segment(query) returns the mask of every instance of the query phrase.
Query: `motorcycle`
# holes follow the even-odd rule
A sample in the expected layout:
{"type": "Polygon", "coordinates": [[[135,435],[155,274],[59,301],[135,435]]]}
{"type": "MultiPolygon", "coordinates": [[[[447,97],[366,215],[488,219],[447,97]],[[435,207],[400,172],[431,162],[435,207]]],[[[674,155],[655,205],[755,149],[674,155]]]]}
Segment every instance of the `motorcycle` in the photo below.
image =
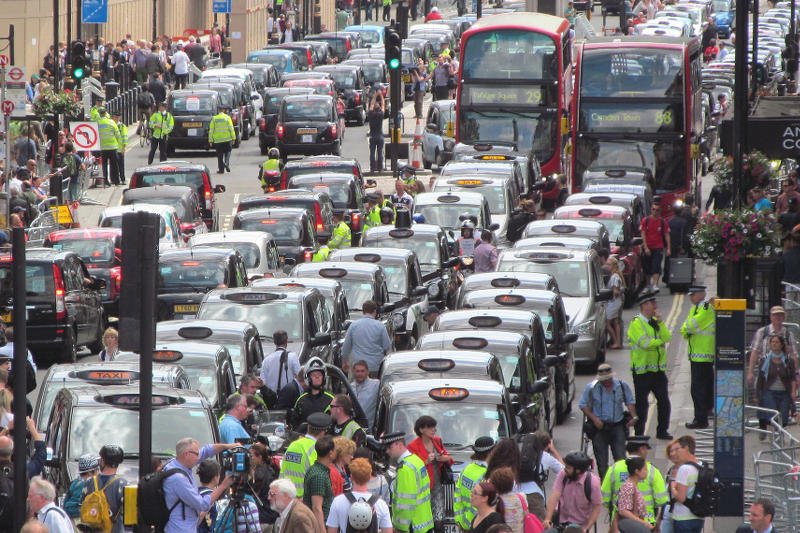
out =
{"type": "Polygon", "coordinates": [[[551,212],[563,205],[568,193],[566,186],[565,180],[562,176],[557,178],[551,175],[543,177],[541,181],[533,185],[532,189],[540,194],[542,208],[551,212]]]}

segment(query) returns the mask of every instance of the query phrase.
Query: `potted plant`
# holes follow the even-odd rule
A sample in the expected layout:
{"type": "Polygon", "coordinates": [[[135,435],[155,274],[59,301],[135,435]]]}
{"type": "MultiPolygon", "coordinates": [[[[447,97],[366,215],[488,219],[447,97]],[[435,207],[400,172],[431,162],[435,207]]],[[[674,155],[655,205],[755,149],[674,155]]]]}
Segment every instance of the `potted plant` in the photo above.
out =
{"type": "Polygon", "coordinates": [[[83,110],[82,103],[74,92],[68,91],[55,91],[49,87],[43,90],[33,103],[33,111],[36,116],[43,119],[51,117],[54,115],[63,115],[67,117],[79,117],[83,115],[83,110]]]}

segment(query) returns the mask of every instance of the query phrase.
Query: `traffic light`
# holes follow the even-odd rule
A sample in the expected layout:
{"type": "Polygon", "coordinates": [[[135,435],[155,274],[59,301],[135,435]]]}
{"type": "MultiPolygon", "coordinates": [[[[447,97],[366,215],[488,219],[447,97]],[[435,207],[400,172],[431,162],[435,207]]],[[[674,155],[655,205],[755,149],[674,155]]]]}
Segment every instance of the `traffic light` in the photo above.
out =
{"type": "Polygon", "coordinates": [[[77,81],[81,80],[91,74],[91,66],[86,56],[86,48],[84,42],[80,41],[74,41],[71,47],[70,60],[71,60],[70,64],[73,78],[77,81]]]}
{"type": "Polygon", "coordinates": [[[385,34],[384,38],[385,42],[385,61],[390,71],[399,69],[401,65],[402,45],[402,39],[398,31],[393,26],[387,26],[385,29],[385,34]]]}

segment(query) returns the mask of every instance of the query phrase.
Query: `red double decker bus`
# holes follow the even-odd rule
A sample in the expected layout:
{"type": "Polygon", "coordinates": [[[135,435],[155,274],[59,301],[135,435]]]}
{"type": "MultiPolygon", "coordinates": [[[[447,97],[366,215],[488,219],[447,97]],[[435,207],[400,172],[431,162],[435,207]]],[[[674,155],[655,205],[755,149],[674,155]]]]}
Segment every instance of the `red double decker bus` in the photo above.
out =
{"type": "Polygon", "coordinates": [[[701,103],[701,82],[702,52],[698,39],[641,36],[624,38],[610,37],[592,38],[577,49],[576,87],[573,111],[573,135],[572,192],[578,192],[592,183],[648,184],[669,210],[674,200],[692,192],[700,199],[700,177],[699,142],[703,127],[701,103]]]}
{"type": "Polygon", "coordinates": [[[569,159],[566,147],[570,141],[567,115],[572,97],[572,44],[567,19],[539,13],[515,12],[484,17],[471,26],[461,37],[460,64],[460,81],[457,93],[456,122],[456,141],[467,145],[484,144],[512,145],[516,151],[526,155],[531,153],[538,159],[543,175],[568,173],[569,159]]]}

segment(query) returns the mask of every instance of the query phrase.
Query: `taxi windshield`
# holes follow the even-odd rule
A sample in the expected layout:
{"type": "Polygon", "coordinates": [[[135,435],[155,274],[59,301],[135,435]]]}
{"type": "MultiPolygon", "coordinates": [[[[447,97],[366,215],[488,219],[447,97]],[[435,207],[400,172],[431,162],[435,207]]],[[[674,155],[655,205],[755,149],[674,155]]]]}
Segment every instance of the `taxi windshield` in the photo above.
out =
{"type": "Polygon", "coordinates": [[[434,203],[435,204],[419,205],[415,205],[415,214],[422,214],[427,224],[437,225],[443,228],[453,229],[458,227],[460,223],[459,216],[466,213],[473,217],[477,218],[479,225],[484,223],[482,218],[481,207],[476,205],[466,205],[459,203],[452,204],[434,203]]]}
{"type": "Polygon", "coordinates": [[[164,205],[172,207],[176,210],[177,217],[182,221],[192,221],[187,219],[187,214],[184,203],[179,199],[181,198],[155,197],[139,200],[139,199],[128,202],[124,205],[147,204],[164,205]]]}
{"type": "Polygon", "coordinates": [[[284,73],[288,63],[286,56],[281,55],[263,54],[256,54],[247,57],[246,62],[251,63],[270,64],[274,66],[279,73],[284,73]]]}
{"type": "Polygon", "coordinates": [[[406,295],[407,287],[407,278],[405,270],[401,265],[391,265],[381,264],[385,276],[389,293],[403,297],[406,295]]]}
{"type": "MultiPolygon", "coordinates": [[[[81,406],[73,409],[72,414],[70,438],[68,450],[68,460],[76,462],[81,455],[89,453],[94,454],[105,445],[119,445],[127,455],[137,455],[139,448],[139,409],[124,409],[107,406],[97,407],[81,406]]],[[[175,455],[175,444],[181,439],[189,435],[204,443],[216,441],[207,412],[199,408],[165,408],[153,410],[152,451],[153,455],[175,455]]]]}
{"type": "Polygon", "coordinates": [[[465,449],[481,436],[491,436],[495,441],[509,436],[509,425],[505,414],[499,406],[490,404],[479,404],[464,402],[441,402],[430,401],[423,403],[399,405],[395,406],[389,413],[389,422],[386,433],[400,431],[410,434],[414,431],[414,422],[421,416],[425,415],[433,417],[437,422],[437,434],[449,450],[465,449]]]}
{"type": "Polygon", "coordinates": [[[331,107],[327,101],[318,101],[310,100],[308,101],[299,101],[285,104],[283,112],[284,115],[283,120],[289,122],[296,121],[301,122],[305,121],[320,122],[326,122],[330,120],[331,116],[331,107]]]}
{"type": "Polygon", "coordinates": [[[500,185],[490,184],[482,186],[463,186],[458,184],[459,181],[470,181],[468,180],[449,180],[436,185],[433,190],[436,191],[459,190],[482,193],[489,205],[490,213],[500,215],[507,214],[505,188],[500,185]]]}
{"type": "Polygon", "coordinates": [[[415,252],[418,258],[422,272],[426,274],[441,267],[438,243],[435,236],[431,235],[422,235],[421,237],[413,236],[409,238],[397,239],[387,238],[373,241],[365,240],[363,246],[377,246],[398,249],[403,249],[415,252]]]}
{"type": "Polygon", "coordinates": [[[316,181],[311,182],[307,181],[303,182],[290,184],[290,189],[302,189],[317,193],[324,193],[329,196],[335,209],[347,209],[350,205],[351,201],[350,194],[351,190],[350,185],[347,181],[340,181],[328,181],[324,182],[316,181]]]}
{"type": "Polygon", "coordinates": [[[280,300],[257,304],[238,304],[223,300],[209,301],[203,303],[198,314],[197,319],[210,319],[251,322],[255,325],[262,338],[271,339],[271,333],[278,330],[286,330],[289,342],[298,342],[303,340],[303,315],[299,304],[280,300]]]}
{"type": "Polygon", "coordinates": [[[269,232],[273,237],[277,244],[288,245],[295,245],[300,241],[301,233],[301,224],[299,219],[292,219],[288,218],[282,219],[268,219],[248,218],[240,221],[239,229],[256,231],[269,232]]]}
{"type": "Polygon", "coordinates": [[[225,263],[199,260],[181,260],[160,262],[157,277],[157,287],[161,289],[178,289],[182,291],[191,291],[196,290],[205,291],[225,284],[225,263]]]}
{"type": "Polygon", "coordinates": [[[248,269],[258,267],[260,263],[260,250],[257,244],[246,242],[231,242],[226,241],[222,242],[202,243],[193,245],[193,248],[198,247],[224,249],[233,249],[237,251],[241,254],[248,269]]]}
{"type": "Polygon", "coordinates": [[[584,261],[562,261],[538,263],[534,261],[514,259],[509,257],[505,258],[501,257],[497,265],[497,271],[530,272],[551,274],[557,281],[560,294],[565,297],[589,297],[589,290],[588,268],[584,261]]]}
{"type": "Polygon", "coordinates": [[[63,239],[59,240],[52,245],[53,250],[68,251],[74,252],[79,255],[85,264],[89,266],[111,263],[114,261],[114,250],[113,241],[104,238],[102,239],[63,239]]]}
{"type": "Polygon", "coordinates": [[[355,29],[349,31],[354,31],[359,34],[361,40],[363,45],[372,44],[376,44],[380,42],[381,36],[379,30],[363,29],[355,29]]]}
{"type": "Polygon", "coordinates": [[[372,283],[364,280],[352,280],[345,277],[338,280],[340,282],[345,293],[348,307],[351,311],[361,311],[363,303],[368,300],[376,300],[372,283]]]}
{"type": "Polygon", "coordinates": [[[215,378],[215,371],[210,359],[203,358],[196,360],[186,360],[181,362],[189,381],[191,389],[201,391],[211,404],[216,403],[218,396],[218,390],[217,381],[215,378]]]}
{"type": "Polygon", "coordinates": [[[331,74],[337,88],[338,89],[350,89],[354,87],[355,83],[355,77],[351,71],[332,70],[331,74]]]}
{"type": "Polygon", "coordinates": [[[362,63],[361,67],[364,73],[364,78],[367,83],[384,82],[384,76],[383,67],[381,64],[373,63],[362,63]]]}

